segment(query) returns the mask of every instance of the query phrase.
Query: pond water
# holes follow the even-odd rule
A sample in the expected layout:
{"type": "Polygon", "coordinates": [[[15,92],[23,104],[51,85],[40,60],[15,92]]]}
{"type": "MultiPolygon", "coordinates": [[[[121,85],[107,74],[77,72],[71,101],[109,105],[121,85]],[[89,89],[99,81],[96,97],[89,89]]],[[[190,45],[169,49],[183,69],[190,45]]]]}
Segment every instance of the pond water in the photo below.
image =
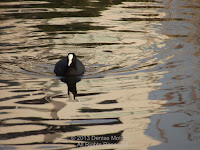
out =
{"type": "Polygon", "coordinates": [[[61,150],[68,149],[136,149],[141,150],[148,149],[153,150],[174,149],[189,150],[199,149],[200,145],[200,58],[200,23],[199,14],[200,2],[196,0],[65,0],[36,0],[32,1],[26,0],[0,0],[0,51],[1,55],[0,78],[0,149],[4,150],[27,149],[61,150]],[[55,63],[70,52],[74,52],[84,64],[87,70],[81,80],[76,85],[78,94],[75,101],[69,100],[67,85],[54,75],[53,71],[55,63]]]}

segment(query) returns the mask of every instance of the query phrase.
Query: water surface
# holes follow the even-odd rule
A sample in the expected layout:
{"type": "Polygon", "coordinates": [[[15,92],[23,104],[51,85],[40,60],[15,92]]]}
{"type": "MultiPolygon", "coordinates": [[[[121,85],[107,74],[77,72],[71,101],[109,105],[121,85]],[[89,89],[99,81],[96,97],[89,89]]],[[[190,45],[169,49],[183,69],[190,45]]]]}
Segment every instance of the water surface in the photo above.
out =
{"type": "Polygon", "coordinates": [[[79,149],[106,149],[154,149],[197,149],[200,145],[200,122],[199,115],[200,111],[199,62],[200,51],[199,42],[199,8],[200,4],[198,1],[168,0],[159,1],[143,0],[136,1],[132,0],[118,0],[112,1],[102,0],[98,1],[90,0],[59,0],[55,1],[49,0],[44,1],[40,0],[32,1],[2,0],[0,4],[0,50],[1,55],[0,76],[0,117],[1,121],[0,136],[1,149],[79,149]],[[81,81],[77,83],[77,90],[78,94],[75,101],[70,101],[67,90],[67,85],[54,75],[53,70],[55,63],[70,52],[74,52],[85,65],[87,71],[81,81]]]}

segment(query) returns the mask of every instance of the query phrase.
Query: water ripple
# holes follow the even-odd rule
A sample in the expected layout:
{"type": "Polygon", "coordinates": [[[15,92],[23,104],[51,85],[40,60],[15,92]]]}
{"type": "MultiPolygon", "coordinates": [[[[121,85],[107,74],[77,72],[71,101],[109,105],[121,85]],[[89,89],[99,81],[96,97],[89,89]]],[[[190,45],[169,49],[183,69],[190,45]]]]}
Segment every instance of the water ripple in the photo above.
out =
{"type": "Polygon", "coordinates": [[[1,0],[0,5],[0,18],[1,22],[0,29],[1,33],[0,52],[1,56],[0,63],[0,105],[0,137],[1,149],[72,149],[79,148],[86,149],[90,148],[105,149],[151,149],[151,146],[157,145],[159,149],[168,149],[167,145],[174,146],[174,142],[184,146],[188,143],[199,141],[199,123],[198,119],[199,111],[199,56],[199,22],[197,1],[169,1],[151,0],[129,1],[113,1],[61,0],[53,1],[49,0],[43,1],[13,1],[1,0]],[[76,80],[75,85],[77,92],[75,100],[71,100],[66,78],[56,77],[53,72],[56,62],[66,56],[70,52],[74,52],[86,67],[86,73],[76,80]],[[162,145],[160,141],[165,141],[162,145]]]}

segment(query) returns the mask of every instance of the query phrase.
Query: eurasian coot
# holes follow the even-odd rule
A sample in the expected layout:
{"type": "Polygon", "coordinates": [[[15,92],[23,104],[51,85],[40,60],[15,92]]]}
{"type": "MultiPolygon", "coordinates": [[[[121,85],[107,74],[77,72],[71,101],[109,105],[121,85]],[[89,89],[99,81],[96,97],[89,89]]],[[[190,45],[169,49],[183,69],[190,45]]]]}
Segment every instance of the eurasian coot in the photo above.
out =
{"type": "Polygon", "coordinates": [[[55,72],[56,76],[66,76],[64,77],[71,75],[69,76],[74,75],[80,75],[84,74],[85,70],[85,68],[82,62],[78,59],[77,58],[75,54],[73,53],[69,53],[68,55],[61,60],[57,62],[54,69],[54,74],[55,72]]]}

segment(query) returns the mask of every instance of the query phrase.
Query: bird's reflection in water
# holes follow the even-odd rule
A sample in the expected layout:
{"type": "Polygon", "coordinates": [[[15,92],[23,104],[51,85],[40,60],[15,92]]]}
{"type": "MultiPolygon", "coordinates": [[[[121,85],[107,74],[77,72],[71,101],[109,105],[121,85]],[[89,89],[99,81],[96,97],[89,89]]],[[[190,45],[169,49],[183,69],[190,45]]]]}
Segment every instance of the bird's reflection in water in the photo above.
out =
{"type": "MultiPolygon", "coordinates": [[[[77,92],[76,83],[80,81],[81,81],[82,76],[71,75],[69,76],[62,77],[59,79],[63,82],[67,84],[68,89],[69,101],[74,101],[76,100],[77,92]]],[[[58,112],[62,109],[67,105],[67,103],[62,101],[51,100],[51,104],[53,105],[53,109],[51,111],[51,115],[52,119],[61,119],[58,116],[58,112]]]]}
{"type": "Polygon", "coordinates": [[[67,77],[62,77],[60,80],[65,83],[66,83],[68,87],[68,92],[70,102],[71,101],[76,100],[77,92],[76,83],[80,81],[81,81],[81,76],[65,76],[67,77]]]}
{"type": "MultiPolygon", "coordinates": [[[[77,93],[76,83],[80,81],[81,81],[81,76],[66,76],[59,79],[61,80],[61,81],[67,84],[68,88],[68,90],[69,100],[70,100],[74,101],[76,97],[77,93]]],[[[63,131],[67,130],[67,132],[69,128],[62,126],[52,126],[54,125],[50,126],[45,130],[50,130],[48,131],[52,133],[45,134],[44,138],[44,142],[47,143],[53,143],[56,139],[61,137],[63,135],[59,132],[56,132],[62,129],[62,131],[65,130],[63,131]]],[[[56,121],[56,120],[63,120],[58,116],[58,112],[67,106],[66,102],[54,101],[53,99],[51,102],[54,107],[53,108],[51,111],[51,115],[52,119],[56,121]]]]}

